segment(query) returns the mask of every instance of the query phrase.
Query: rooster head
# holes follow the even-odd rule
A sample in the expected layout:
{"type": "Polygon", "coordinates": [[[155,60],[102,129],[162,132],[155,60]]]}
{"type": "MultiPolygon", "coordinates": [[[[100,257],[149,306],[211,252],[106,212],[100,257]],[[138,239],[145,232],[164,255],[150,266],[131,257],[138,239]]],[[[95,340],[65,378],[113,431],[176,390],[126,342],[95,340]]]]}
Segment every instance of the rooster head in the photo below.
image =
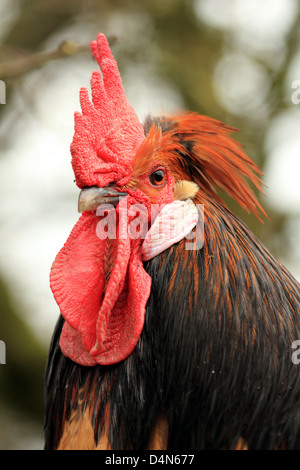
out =
{"type": "Polygon", "coordinates": [[[219,201],[215,188],[219,187],[229,193],[243,206],[257,213],[257,207],[262,210],[244,179],[249,178],[258,188],[260,184],[255,165],[227,134],[233,130],[210,118],[191,113],[159,118],[149,118],[143,127],[125,95],[117,65],[104,35],[100,34],[91,44],[92,52],[100,68],[92,74],[91,82],[92,102],[85,87],[80,91],[81,113],[75,113],[75,131],[71,147],[72,163],[77,185],[80,189],[78,208],[82,214],[52,266],[50,277],[51,288],[65,321],[60,340],[61,349],[65,356],[82,365],[91,366],[98,364],[109,365],[122,361],[133,352],[143,329],[146,305],[151,289],[151,279],[142,264],[191,233],[199,220],[199,211],[193,201],[203,204],[209,200],[219,201]]]}
{"type": "MultiPolygon", "coordinates": [[[[91,75],[92,102],[85,87],[80,91],[81,113],[75,113],[75,131],[71,147],[72,163],[77,185],[81,190],[78,207],[82,215],[72,231],[67,241],[56,257],[51,270],[50,283],[55,298],[65,319],[60,344],[63,353],[77,363],[90,366],[98,363],[106,365],[118,362],[126,358],[133,350],[140,336],[144,324],[145,306],[150,294],[151,279],[144,269],[143,260],[150,258],[181,238],[197,224],[198,215],[194,205],[187,204],[187,219],[183,230],[173,229],[169,240],[157,243],[157,237],[162,221],[173,217],[175,223],[182,208],[186,206],[186,201],[178,202],[171,211],[168,205],[174,201],[174,177],[155,155],[159,134],[154,126],[150,133],[147,145],[143,126],[126,98],[117,66],[105,36],[101,34],[91,44],[92,52],[100,68],[91,75]],[[151,224],[150,205],[155,204],[152,220],[157,217],[164,205],[163,215],[152,229],[153,237],[129,236],[128,225],[136,219],[139,210],[139,225],[143,227],[145,236],[151,224]],[[106,233],[104,225],[110,221],[115,236],[106,233]],[[105,214],[105,224],[101,218],[105,214]]],[[[189,194],[195,194],[195,185],[191,186],[189,194]]]]}

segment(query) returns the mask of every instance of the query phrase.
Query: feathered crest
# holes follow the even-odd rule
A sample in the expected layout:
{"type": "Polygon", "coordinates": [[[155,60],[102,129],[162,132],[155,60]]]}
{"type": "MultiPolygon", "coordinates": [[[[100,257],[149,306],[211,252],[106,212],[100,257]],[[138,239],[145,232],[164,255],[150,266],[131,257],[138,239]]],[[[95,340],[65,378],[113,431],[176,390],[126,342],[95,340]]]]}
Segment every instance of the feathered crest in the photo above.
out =
{"type": "Polygon", "coordinates": [[[260,177],[262,173],[258,167],[244,152],[241,145],[230,136],[236,129],[228,126],[212,118],[194,113],[183,113],[176,115],[164,116],[160,118],[148,118],[145,126],[146,140],[139,149],[147,148],[147,143],[155,147],[156,158],[160,161],[166,160],[172,167],[173,172],[177,172],[176,178],[183,179],[188,174],[191,180],[197,183],[204,195],[222,202],[218,194],[218,189],[223,190],[233,198],[247,211],[251,211],[261,220],[259,214],[267,215],[259,203],[254,193],[250,187],[249,182],[253,184],[255,188],[262,192],[263,183],[260,177]]]}
{"type": "Polygon", "coordinates": [[[135,149],[144,138],[143,128],[134,110],[128,102],[123,87],[117,64],[111,51],[106,37],[100,33],[95,41],[91,41],[91,50],[101,70],[93,72],[91,79],[92,103],[85,87],[80,90],[80,100],[82,113],[75,112],[75,132],[71,146],[72,164],[76,179],[76,183],[80,187],[96,185],[101,187],[113,182],[122,185],[128,181],[132,173],[132,161],[135,149]]]}

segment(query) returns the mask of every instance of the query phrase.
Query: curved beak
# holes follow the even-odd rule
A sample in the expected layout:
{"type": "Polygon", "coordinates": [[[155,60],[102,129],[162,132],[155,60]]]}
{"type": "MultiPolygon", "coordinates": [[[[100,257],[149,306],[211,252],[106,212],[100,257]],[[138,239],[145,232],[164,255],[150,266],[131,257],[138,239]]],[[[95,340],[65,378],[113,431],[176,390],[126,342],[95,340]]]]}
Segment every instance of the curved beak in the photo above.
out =
{"type": "Polygon", "coordinates": [[[95,211],[99,205],[104,204],[111,204],[115,206],[119,203],[120,199],[126,197],[127,193],[118,191],[111,187],[107,187],[101,188],[95,186],[82,189],[79,195],[78,204],[78,212],[91,211],[95,211]]]}

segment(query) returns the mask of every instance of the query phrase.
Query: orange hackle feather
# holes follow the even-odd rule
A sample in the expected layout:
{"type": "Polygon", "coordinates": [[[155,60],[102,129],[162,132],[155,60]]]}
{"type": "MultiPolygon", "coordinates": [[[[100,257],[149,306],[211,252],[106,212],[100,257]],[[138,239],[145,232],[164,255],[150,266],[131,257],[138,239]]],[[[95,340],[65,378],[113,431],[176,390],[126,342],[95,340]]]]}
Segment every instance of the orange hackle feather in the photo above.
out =
{"type": "Polygon", "coordinates": [[[218,189],[226,192],[234,199],[247,211],[251,211],[261,220],[260,214],[267,216],[254,192],[250,187],[249,182],[258,190],[263,193],[263,183],[261,179],[262,173],[258,167],[244,152],[241,145],[229,135],[238,130],[212,118],[194,113],[182,113],[173,115],[156,118],[145,140],[138,149],[134,162],[134,177],[138,178],[145,170],[145,165],[148,166],[151,159],[163,164],[169,165],[176,180],[188,179],[197,183],[199,187],[198,201],[202,196],[202,204],[209,199],[216,200],[225,205],[218,193],[218,189]],[[165,126],[166,130],[162,132],[160,126],[165,126]]]}

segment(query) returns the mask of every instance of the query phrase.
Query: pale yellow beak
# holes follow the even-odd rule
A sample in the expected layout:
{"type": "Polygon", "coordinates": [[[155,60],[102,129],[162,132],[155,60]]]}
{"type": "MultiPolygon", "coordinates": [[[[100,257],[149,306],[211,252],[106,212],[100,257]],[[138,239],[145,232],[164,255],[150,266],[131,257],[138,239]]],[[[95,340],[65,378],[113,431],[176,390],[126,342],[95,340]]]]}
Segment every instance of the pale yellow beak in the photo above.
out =
{"type": "Polygon", "coordinates": [[[103,189],[95,186],[82,189],[79,195],[78,204],[78,212],[91,211],[95,211],[99,205],[104,204],[111,204],[115,206],[119,203],[119,201],[127,195],[127,193],[118,191],[114,188],[108,186],[104,188],[103,189]]]}

